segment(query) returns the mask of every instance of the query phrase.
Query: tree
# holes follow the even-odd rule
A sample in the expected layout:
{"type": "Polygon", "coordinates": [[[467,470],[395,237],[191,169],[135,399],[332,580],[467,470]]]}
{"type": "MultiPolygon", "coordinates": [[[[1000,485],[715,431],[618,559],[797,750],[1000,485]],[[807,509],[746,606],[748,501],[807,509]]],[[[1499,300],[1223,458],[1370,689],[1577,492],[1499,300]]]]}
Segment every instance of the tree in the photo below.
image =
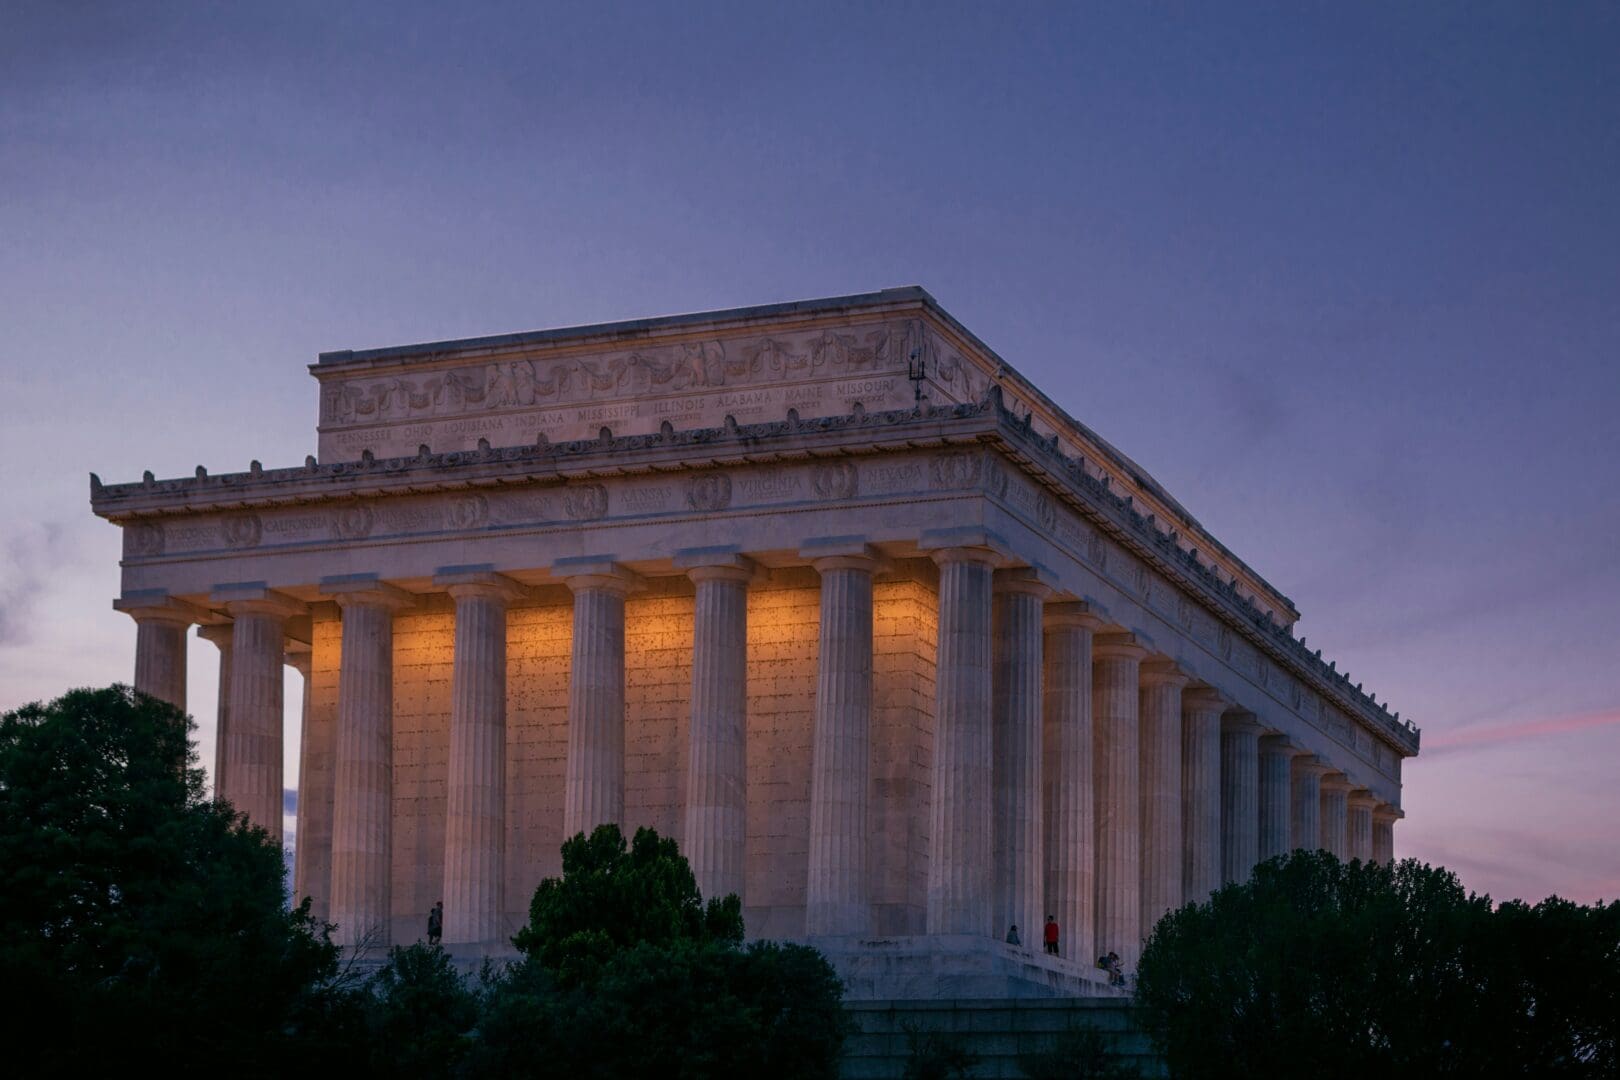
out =
{"type": "Polygon", "coordinates": [[[736,946],[744,939],[740,903],[735,895],[710,900],[705,907],[687,860],[680,854],[676,842],[646,828],[638,829],[628,850],[617,825],[600,825],[588,838],[580,832],[562,846],[563,877],[543,880],[531,901],[529,923],[512,939],[519,950],[539,963],[566,986],[593,980],[604,962],[618,951],[642,943],[661,948],[680,944],[736,946]]]}
{"type": "Polygon", "coordinates": [[[1584,908],[1554,899],[1532,908],[1515,902],[1495,909],[1489,897],[1467,893],[1451,872],[1408,860],[1395,866],[1339,861],[1325,852],[1297,852],[1258,866],[1250,882],[1221,889],[1209,901],[1170,913],[1155,927],[1139,964],[1137,1002],[1173,1074],[1184,1077],[1247,1075],[1357,1076],[1522,1075],[1606,1076],[1615,1074],[1615,1003],[1620,990],[1620,903],[1584,908]]]}
{"type": "Polygon", "coordinates": [[[280,1072],[307,1029],[322,1023],[321,987],[335,972],[337,952],[304,907],[287,910],[280,847],[226,806],[208,800],[189,739],[190,720],[174,706],[120,686],[71,692],[47,705],[34,703],[0,717],[0,971],[6,972],[0,1016],[9,1066],[25,1074],[77,1074],[160,1060],[176,1070],[213,1069],[226,1058],[249,1074],[280,1072]]]}
{"type": "Polygon", "coordinates": [[[617,827],[604,824],[589,837],[577,835],[563,847],[563,877],[542,882],[532,901],[530,922],[514,939],[526,959],[490,983],[469,1072],[531,1077],[549,1072],[607,1077],[660,1076],[706,1078],[769,1076],[774,1080],[835,1077],[847,1026],[841,1005],[841,983],[823,956],[808,947],[764,942],[742,946],[743,924],[736,896],[703,902],[687,863],[673,841],[639,829],[628,849],[617,827]]]}
{"type": "Polygon", "coordinates": [[[385,965],[370,979],[364,1001],[365,1021],[364,1044],[368,1047],[371,1070],[376,1076],[449,1077],[470,1048],[471,1032],[478,1020],[479,1002],[468,981],[441,946],[419,944],[390,948],[385,965]]]}

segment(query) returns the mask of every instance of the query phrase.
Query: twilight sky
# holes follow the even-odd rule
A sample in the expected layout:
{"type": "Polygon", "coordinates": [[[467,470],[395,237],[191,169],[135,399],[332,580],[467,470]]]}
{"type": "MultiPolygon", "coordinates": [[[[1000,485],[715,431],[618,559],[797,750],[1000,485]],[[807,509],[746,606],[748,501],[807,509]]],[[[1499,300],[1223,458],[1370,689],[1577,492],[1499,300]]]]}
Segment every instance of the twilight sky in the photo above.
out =
{"type": "MultiPolygon", "coordinates": [[[[1155,474],[1213,532],[1295,601],[1309,642],[1424,728],[1424,753],[1408,765],[1397,853],[1443,863],[1494,897],[1620,896],[1620,29],[1614,5],[1115,5],[729,4],[457,4],[452,14],[410,4],[118,5],[9,2],[0,7],[0,400],[0,707],[131,677],[135,627],[108,606],[118,590],[118,533],[88,512],[88,471],[109,481],[296,463],[314,449],[316,352],[920,285],[1051,396],[1155,474]]],[[[216,650],[194,640],[189,694],[211,762],[216,650]]]]}

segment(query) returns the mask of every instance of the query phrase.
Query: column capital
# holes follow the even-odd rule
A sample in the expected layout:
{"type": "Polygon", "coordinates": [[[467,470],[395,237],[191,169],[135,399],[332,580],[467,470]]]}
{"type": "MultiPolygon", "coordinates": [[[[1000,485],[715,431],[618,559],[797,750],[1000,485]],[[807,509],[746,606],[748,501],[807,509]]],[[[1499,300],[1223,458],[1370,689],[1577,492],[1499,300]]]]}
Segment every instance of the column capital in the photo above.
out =
{"type": "Polygon", "coordinates": [[[197,626],[197,637],[210,642],[220,649],[224,649],[230,645],[234,631],[233,623],[227,622],[213,622],[197,626]]]}
{"type": "Polygon", "coordinates": [[[1093,606],[1085,601],[1066,600],[1064,601],[1049,601],[1043,608],[1043,624],[1045,630],[1078,629],[1086,629],[1095,632],[1108,625],[1107,621],[1096,613],[1093,606]]]}
{"type": "Polygon", "coordinates": [[[1207,685],[1198,685],[1185,688],[1182,697],[1183,711],[1205,711],[1222,712],[1231,705],[1231,701],[1215,688],[1207,685]]]}
{"type": "Polygon", "coordinates": [[[676,568],[686,571],[688,577],[695,583],[710,580],[749,582],[762,576],[761,567],[734,546],[720,546],[682,549],[674,554],[673,562],[676,568]]]}
{"type": "Polygon", "coordinates": [[[555,561],[551,568],[552,574],[561,579],[574,592],[593,590],[613,592],[622,597],[644,587],[643,578],[622,566],[613,555],[588,555],[563,558],[555,561]]]}
{"type": "Polygon", "coordinates": [[[1268,733],[1270,729],[1260,722],[1254,714],[1243,710],[1233,710],[1222,715],[1222,729],[1224,733],[1264,735],[1268,733]]]}
{"type": "Polygon", "coordinates": [[[306,679],[310,676],[312,664],[312,652],[301,651],[297,652],[284,652],[284,665],[293,667],[306,679]]]}
{"type": "Polygon", "coordinates": [[[1371,810],[1378,805],[1378,800],[1369,789],[1358,788],[1350,791],[1348,801],[1350,806],[1371,810]]]}
{"type": "Polygon", "coordinates": [[[494,571],[492,563],[442,567],[437,570],[433,578],[434,585],[444,589],[454,600],[465,597],[495,600],[508,603],[526,598],[529,592],[523,585],[507,576],[494,571]]]}
{"type": "Polygon", "coordinates": [[[1034,564],[1029,566],[996,569],[993,576],[993,586],[996,592],[1027,594],[1045,600],[1055,595],[1057,582],[1053,574],[1044,566],[1034,564]]]}
{"type": "Polygon", "coordinates": [[[112,601],[113,609],[129,615],[137,622],[157,622],[183,626],[211,622],[214,617],[210,611],[199,606],[169,595],[166,590],[139,590],[128,592],[112,601]]]}
{"type": "Polygon", "coordinates": [[[1374,821],[1386,823],[1391,823],[1404,818],[1404,811],[1400,808],[1389,803],[1377,802],[1372,811],[1374,821]]]}
{"type": "Polygon", "coordinates": [[[1190,678],[1176,666],[1172,660],[1156,658],[1143,662],[1140,669],[1139,681],[1142,686],[1171,685],[1169,686],[1185,687],[1190,678]]]}
{"type": "Polygon", "coordinates": [[[415,606],[417,599],[415,595],[384,582],[376,574],[354,574],[322,578],[319,584],[320,593],[335,600],[341,608],[364,606],[382,607],[390,611],[397,611],[415,606]]]}
{"type": "Polygon", "coordinates": [[[1132,659],[1140,661],[1150,655],[1142,636],[1132,633],[1110,633],[1098,635],[1093,642],[1093,659],[1132,659]]]}
{"type": "Polygon", "coordinates": [[[1261,736],[1260,748],[1263,753],[1268,752],[1285,754],[1291,759],[1308,753],[1309,752],[1295,745],[1287,736],[1279,734],[1261,736]]]}
{"type": "Polygon", "coordinates": [[[809,561],[818,572],[841,569],[867,570],[875,573],[882,564],[882,555],[863,534],[812,538],[801,542],[798,555],[809,561]]]}
{"type": "Polygon", "coordinates": [[[1330,771],[1322,776],[1320,787],[1323,792],[1343,792],[1348,793],[1355,786],[1345,773],[1337,771],[1330,771]]]}
{"type": "Polygon", "coordinates": [[[242,615],[268,615],[284,619],[305,613],[308,607],[296,598],[270,588],[263,582],[242,582],[215,585],[210,594],[210,603],[224,610],[233,618],[242,615]]]}
{"type": "Polygon", "coordinates": [[[1009,548],[1005,540],[998,534],[981,526],[959,526],[926,530],[919,537],[917,545],[919,550],[930,555],[937,564],[960,562],[975,562],[994,567],[1002,564],[1006,559],[1009,548]]]}
{"type": "Polygon", "coordinates": [[[1334,767],[1328,764],[1318,756],[1308,753],[1304,753],[1292,761],[1292,769],[1298,772],[1323,777],[1334,771],[1334,767]]]}

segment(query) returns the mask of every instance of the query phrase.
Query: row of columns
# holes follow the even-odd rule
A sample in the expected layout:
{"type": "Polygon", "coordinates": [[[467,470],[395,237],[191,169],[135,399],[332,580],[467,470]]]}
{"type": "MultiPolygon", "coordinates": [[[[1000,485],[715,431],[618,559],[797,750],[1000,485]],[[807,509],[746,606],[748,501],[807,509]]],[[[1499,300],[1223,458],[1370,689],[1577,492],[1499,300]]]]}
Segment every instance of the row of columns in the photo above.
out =
{"type": "MultiPolygon", "coordinates": [[[[985,545],[940,543],[929,550],[940,571],[927,933],[998,936],[1014,923],[1033,936],[1049,913],[1063,926],[1063,954],[1083,962],[1111,949],[1133,966],[1144,935],[1165,912],[1248,875],[1255,863],[1294,847],[1322,847],[1346,858],[1391,858],[1394,812],[1293,746],[1150,652],[1137,636],[1114,632],[1082,602],[1058,601],[1034,570],[996,570],[999,554],[985,545]]],[[[830,538],[800,550],[821,577],[805,917],[809,936],[862,936],[873,930],[867,861],[873,636],[872,582],[882,558],[860,539],[830,538]]],[[[487,567],[457,567],[434,578],[456,603],[444,873],[446,942],[493,942],[503,935],[506,609],[524,590],[487,567]]],[[[342,609],[342,629],[328,883],[301,878],[304,890],[327,888],[340,943],[385,942],[390,906],[392,619],[415,599],[367,575],[325,580],[320,589],[342,609]]],[[[734,549],[699,549],[677,556],[695,586],[689,749],[682,846],[704,895],[742,894],[746,826],[747,588],[756,568],[734,549]]],[[[640,579],[611,560],[581,557],[554,565],[574,597],[564,835],[624,820],[625,601],[640,579]]],[[[301,605],[264,587],[232,587],[214,597],[233,622],[206,632],[221,648],[219,793],[280,839],[283,624],[301,605]]],[[[121,605],[138,619],[137,687],[184,705],[184,629],[198,612],[170,604],[121,605]]]]}

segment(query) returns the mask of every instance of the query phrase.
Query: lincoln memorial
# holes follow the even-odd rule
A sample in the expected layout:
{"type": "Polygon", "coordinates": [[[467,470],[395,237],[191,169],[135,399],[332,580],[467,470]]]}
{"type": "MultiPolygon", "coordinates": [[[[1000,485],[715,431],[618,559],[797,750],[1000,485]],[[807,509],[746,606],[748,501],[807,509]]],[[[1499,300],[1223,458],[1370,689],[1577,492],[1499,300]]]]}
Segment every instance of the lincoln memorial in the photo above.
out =
{"type": "MultiPolygon", "coordinates": [[[[350,946],[417,941],[435,900],[444,900],[444,941],[466,955],[503,954],[541,878],[559,874],[562,839],[607,821],[677,837],[705,895],[738,894],[750,936],[817,941],[867,993],[894,992],[902,979],[989,978],[1003,992],[1092,992],[1097,954],[1115,950],[1129,970],[1156,919],[1293,848],[1324,848],[1344,858],[1391,860],[1403,760],[1418,753],[1419,732],[1293,634],[1298,609],[1126,456],[1042,393],[917,287],[855,296],[319,356],[317,453],[295,466],[91,485],[93,511],[123,529],[122,593],[113,604],[136,622],[135,687],[185,708],[187,630],[218,646],[216,791],[276,838],[282,837],[284,666],[303,672],[294,887],[350,946]],[[1048,913],[1061,925],[1061,956],[1042,956],[1040,931],[1048,913]],[[1015,923],[1025,948],[1002,944],[1015,923]]],[[[1169,416],[1157,431],[1119,433],[1185,455],[1169,416]]]]}

